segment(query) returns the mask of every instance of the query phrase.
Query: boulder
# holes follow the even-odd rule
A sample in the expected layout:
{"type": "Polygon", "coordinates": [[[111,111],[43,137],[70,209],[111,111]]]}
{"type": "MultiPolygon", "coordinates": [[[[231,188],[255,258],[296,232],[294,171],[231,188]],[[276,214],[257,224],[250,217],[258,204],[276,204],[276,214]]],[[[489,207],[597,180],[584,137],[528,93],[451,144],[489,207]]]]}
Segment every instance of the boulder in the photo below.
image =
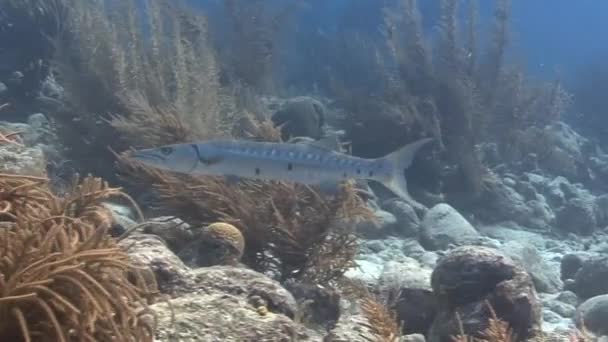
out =
{"type": "Polygon", "coordinates": [[[478,337],[486,328],[491,315],[490,306],[497,316],[508,323],[520,341],[536,336],[540,332],[542,307],[536,293],[532,279],[524,268],[496,250],[485,247],[462,246],[454,249],[441,258],[433,272],[431,282],[433,291],[438,301],[438,310],[427,337],[428,342],[453,342],[452,337],[460,333],[462,328],[466,334],[478,337]]]}
{"type": "Polygon", "coordinates": [[[477,239],[481,236],[474,227],[461,215],[453,208],[447,204],[443,203],[435,206],[427,212],[421,224],[421,242],[424,247],[429,250],[441,250],[446,249],[453,245],[457,246],[467,244],[477,239]]]}

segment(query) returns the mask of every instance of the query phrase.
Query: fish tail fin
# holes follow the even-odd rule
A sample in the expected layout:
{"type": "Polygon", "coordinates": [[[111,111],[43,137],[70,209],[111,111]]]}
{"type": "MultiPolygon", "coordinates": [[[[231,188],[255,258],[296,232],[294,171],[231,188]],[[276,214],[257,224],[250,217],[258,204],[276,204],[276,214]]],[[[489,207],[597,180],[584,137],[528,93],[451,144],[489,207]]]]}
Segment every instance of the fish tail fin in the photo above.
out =
{"type": "Polygon", "coordinates": [[[405,177],[404,171],[409,168],[418,150],[425,145],[433,140],[433,138],[425,138],[409,144],[391,153],[383,158],[389,160],[393,168],[389,178],[382,183],[387,187],[387,188],[407,202],[414,204],[419,204],[412,199],[407,190],[407,181],[405,177]]]}

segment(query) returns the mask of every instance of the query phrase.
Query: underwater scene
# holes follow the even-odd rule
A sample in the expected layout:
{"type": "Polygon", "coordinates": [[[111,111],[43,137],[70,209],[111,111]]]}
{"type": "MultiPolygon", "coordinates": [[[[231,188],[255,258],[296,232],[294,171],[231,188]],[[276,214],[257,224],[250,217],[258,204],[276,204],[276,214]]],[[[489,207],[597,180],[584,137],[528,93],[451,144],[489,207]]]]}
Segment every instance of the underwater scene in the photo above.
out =
{"type": "Polygon", "coordinates": [[[168,341],[234,342],[306,341],[331,342],[608,342],[608,3],[603,1],[449,0],[0,0],[0,342],[137,342],[168,341]]]}

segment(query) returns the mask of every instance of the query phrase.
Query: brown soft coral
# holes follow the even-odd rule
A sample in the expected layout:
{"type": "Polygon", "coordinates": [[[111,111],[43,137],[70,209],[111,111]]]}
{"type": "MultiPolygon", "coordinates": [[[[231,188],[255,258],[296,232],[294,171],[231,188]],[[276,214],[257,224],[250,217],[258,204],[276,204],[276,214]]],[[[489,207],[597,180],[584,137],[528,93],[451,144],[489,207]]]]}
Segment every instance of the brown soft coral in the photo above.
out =
{"type": "Polygon", "coordinates": [[[234,225],[245,236],[246,246],[242,262],[258,271],[274,273],[279,279],[298,278],[324,283],[339,278],[346,270],[354,265],[354,259],[357,249],[357,239],[351,228],[354,221],[373,218],[373,214],[358,195],[353,184],[346,184],[334,195],[322,195],[312,187],[285,182],[268,182],[244,180],[234,185],[220,177],[200,177],[178,176],[149,168],[125,157],[120,157],[120,168],[131,183],[151,186],[165,215],[169,213],[194,225],[205,225],[219,221],[234,225]]]}
{"type": "Polygon", "coordinates": [[[0,317],[0,341],[153,341],[154,325],[150,319],[146,319],[148,298],[156,290],[143,281],[142,270],[135,269],[130,262],[129,257],[107,233],[111,221],[107,212],[98,202],[102,199],[120,193],[118,189],[109,188],[101,180],[89,177],[76,187],[72,194],[64,198],[55,197],[48,189],[47,179],[0,174],[0,198],[4,204],[0,218],[3,227],[0,231],[0,317]]]}

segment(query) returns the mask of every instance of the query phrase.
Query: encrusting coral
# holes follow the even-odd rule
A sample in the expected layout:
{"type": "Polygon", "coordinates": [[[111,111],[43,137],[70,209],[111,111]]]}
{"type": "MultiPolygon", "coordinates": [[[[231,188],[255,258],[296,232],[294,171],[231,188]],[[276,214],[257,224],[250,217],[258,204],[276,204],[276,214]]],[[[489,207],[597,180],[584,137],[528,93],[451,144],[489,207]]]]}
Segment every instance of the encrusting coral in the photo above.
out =
{"type": "Polygon", "coordinates": [[[152,341],[154,334],[154,315],[146,308],[156,291],[155,284],[144,281],[144,270],[135,268],[131,263],[128,256],[107,233],[112,223],[111,213],[99,202],[105,199],[122,195],[120,189],[111,188],[98,178],[86,177],[66,197],[58,198],[49,191],[47,179],[43,178],[6,174],[0,175],[0,341],[152,341]]]}

